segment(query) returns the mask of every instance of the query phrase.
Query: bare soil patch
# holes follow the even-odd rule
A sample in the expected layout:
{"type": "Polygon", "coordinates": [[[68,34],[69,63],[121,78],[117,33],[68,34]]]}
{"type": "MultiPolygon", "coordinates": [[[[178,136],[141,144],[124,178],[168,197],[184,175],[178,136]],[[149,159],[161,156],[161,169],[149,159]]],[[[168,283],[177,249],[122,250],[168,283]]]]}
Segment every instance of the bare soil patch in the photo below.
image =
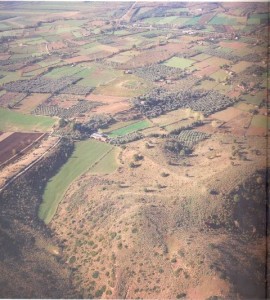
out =
{"type": "Polygon", "coordinates": [[[110,104],[104,105],[99,106],[94,109],[93,108],[93,112],[100,113],[108,113],[115,114],[119,112],[121,112],[127,110],[131,107],[130,103],[129,103],[125,101],[123,102],[118,102],[110,104]]]}
{"type": "Polygon", "coordinates": [[[32,145],[33,147],[33,142],[35,141],[43,135],[42,133],[22,133],[16,132],[8,136],[0,142],[0,165],[1,165],[7,161],[11,162],[12,157],[16,158],[16,156],[22,153],[27,150],[30,150],[29,146],[32,145]]]}
{"type": "Polygon", "coordinates": [[[230,107],[224,110],[211,115],[210,117],[216,119],[226,122],[227,122],[232,119],[241,115],[242,113],[242,111],[238,109],[233,107],[230,107]]]}
{"type": "Polygon", "coordinates": [[[88,100],[96,102],[101,102],[106,104],[110,104],[124,101],[128,99],[128,97],[111,96],[109,95],[99,95],[91,94],[87,96],[86,95],[86,100],[88,100]]]}
{"type": "Polygon", "coordinates": [[[16,109],[21,112],[25,113],[29,113],[33,110],[40,104],[41,104],[47,100],[49,98],[50,94],[46,94],[34,93],[25,98],[18,104],[14,107],[16,109]]]}

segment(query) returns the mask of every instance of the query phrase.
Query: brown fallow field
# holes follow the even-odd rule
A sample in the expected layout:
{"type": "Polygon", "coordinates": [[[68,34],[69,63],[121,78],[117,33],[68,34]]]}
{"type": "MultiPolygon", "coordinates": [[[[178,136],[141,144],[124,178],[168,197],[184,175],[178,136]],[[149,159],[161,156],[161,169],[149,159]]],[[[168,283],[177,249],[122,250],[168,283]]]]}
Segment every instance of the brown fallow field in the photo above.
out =
{"type": "Polygon", "coordinates": [[[33,110],[40,104],[41,104],[49,98],[50,94],[45,93],[43,94],[37,93],[33,93],[23,99],[20,103],[16,104],[14,108],[20,112],[25,113],[29,113],[33,110]]]}
{"type": "Polygon", "coordinates": [[[24,98],[27,95],[23,93],[9,92],[7,92],[1,96],[0,99],[0,106],[3,107],[8,107],[8,105],[12,105],[24,98]]]}
{"type": "Polygon", "coordinates": [[[36,141],[45,136],[45,134],[39,133],[25,133],[15,132],[0,142],[0,166],[1,166],[5,163],[10,162],[17,158],[18,155],[24,153],[31,148],[36,141]]]}

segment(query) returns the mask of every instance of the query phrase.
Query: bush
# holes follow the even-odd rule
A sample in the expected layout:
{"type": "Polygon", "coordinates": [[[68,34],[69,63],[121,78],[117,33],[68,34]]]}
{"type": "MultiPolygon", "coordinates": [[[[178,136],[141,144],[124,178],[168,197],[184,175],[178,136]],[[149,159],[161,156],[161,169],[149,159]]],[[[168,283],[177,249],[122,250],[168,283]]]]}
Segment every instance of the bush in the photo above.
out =
{"type": "Polygon", "coordinates": [[[76,259],[75,255],[74,257],[73,255],[71,258],[70,256],[69,263],[73,264],[74,262],[75,264],[76,259]]]}
{"type": "Polygon", "coordinates": [[[92,277],[94,278],[98,278],[99,277],[99,273],[100,272],[97,271],[93,272],[92,277]]]}
{"type": "Polygon", "coordinates": [[[181,293],[176,296],[177,299],[181,299],[186,297],[186,293],[181,293]]]}
{"type": "Polygon", "coordinates": [[[136,166],[137,165],[133,162],[132,161],[129,165],[130,168],[135,168],[136,166]]]}
{"type": "Polygon", "coordinates": [[[169,173],[162,172],[161,175],[163,177],[168,177],[169,175],[169,173]]]}
{"type": "Polygon", "coordinates": [[[239,195],[235,194],[233,198],[234,202],[237,203],[240,201],[239,195]]]}
{"type": "Polygon", "coordinates": [[[142,155],[138,154],[134,154],[133,158],[134,158],[135,161],[139,161],[143,159],[144,157],[142,155]]]}

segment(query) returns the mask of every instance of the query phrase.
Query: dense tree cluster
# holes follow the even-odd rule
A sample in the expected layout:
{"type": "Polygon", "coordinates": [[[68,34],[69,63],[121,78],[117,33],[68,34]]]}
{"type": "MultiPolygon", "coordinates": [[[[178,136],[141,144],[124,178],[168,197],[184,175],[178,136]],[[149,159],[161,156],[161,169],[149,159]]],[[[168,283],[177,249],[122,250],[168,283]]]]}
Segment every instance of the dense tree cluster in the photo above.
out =
{"type": "Polygon", "coordinates": [[[138,140],[143,138],[144,137],[143,134],[142,134],[138,132],[134,132],[126,135],[113,138],[110,139],[110,143],[116,145],[124,144],[138,140]]]}
{"type": "Polygon", "coordinates": [[[181,126],[170,131],[170,134],[174,135],[178,135],[181,131],[185,130],[189,130],[195,127],[199,126],[203,124],[203,121],[199,120],[194,122],[193,121],[190,125],[182,126],[181,126]]]}
{"type": "Polygon", "coordinates": [[[155,64],[149,66],[138,68],[134,71],[134,74],[139,76],[143,78],[144,79],[151,81],[157,81],[163,79],[179,79],[185,76],[185,74],[181,69],[177,68],[175,68],[160,64],[155,64]]]}
{"type": "Polygon", "coordinates": [[[88,87],[72,84],[62,90],[61,93],[65,94],[80,95],[87,95],[91,92],[93,91],[93,87],[89,86],[88,87]]]}
{"type": "MultiPolygon", "coordinates": [[[[165,6],[156,7],[152,9],[145,12],[139,13],[138,14],[133,16],[132,21],[139,21],[148,18],[154,17],[158,17],[173,16],[177,14],[171,10],[173,9],[171,8],[183,7],[183,4],[181,3],[171,3],[173,4],[169,7],[165,6]],[[169,10],[171,11],[168,11],[169,10]]],[[[180,12],[179,15],[181,14],[180,12]]]]}
{"type": "Polygon", "coordinates": [[[0,60],[0,66],[11,66],[7,69],[10,71],[16,71],[17,69],[15,66],[17,67],[18,63],[19,65],[20,63],[21,67],[28,66],[28,65],[36,63],[46,58],[46,57],[42,56],[44,57],[38,57],[40,58],[34,57],[16,58],[4,60],[0,60]],[[13,69],[12,65],[14,65],[14,69],[13,69]]]}
{"type": "Polygon", "coordinates": [[[62,108],[57,105],[51,105],[41,104],[36,107],[32,112],[33,114],[51,116],[57,116],[61,118],[71,118],[87,111],[98,105],[98,103],[93,103],[85,100],[81,100],[75,105],[67,109],[68,108],[62,108]]]}
{"type": "Polygon", "coordinates": [[[216,56],[225,59],[230,60],[235,63],[236,62],[240,60],[242,60],[242,58],[241,58],[232,52],[231,53],[222,51],[222,50],[216,48],[212,48],[208,47],[208,48],[203,50],[203,53],[207,54],[211,56],[216,56]]]}
{"type": "Polygon", "coordinates": [[[255,74],[256,75],[260,76],[264,74],[265,73],[267,73],[267,69],[263,67],[256,65],[252,65],[248,67],[244,72],[245,73],[251,75],[255,74]]]}
{"type": "Polygon", "coordinates": [[[110,115],[106,114],[94,114],[86,123],[82,124],[77,124],[76,127],[80,132],[85,133],[91,134],[99,129],[103,129],[114,123],[115,121],[110,115]]]}
{"type": "Polygon", "coordinates": [[[80,78],[69,76],[64,77],[57,79],[49,79],[41,76],[33,79],[27,80],[20,80],[13,82],[8,83],[4,85],[4,87],[7,91],[16,92],[37,93],[52,93],[52,94],[61,92],[63,90],[68,86],[77,82],[80,78]]]}
{"type": "Polygon", "coordinates": [[[171,138],[167,139],[166,139],[164,143],[164,149],[165,151],[178,156],[178,155],[183,156],[188,155],[192,153],[192,148],[189,146],[185,145],[181,142],[175,139],[171,138]]]}
{"type": "Polygon", "coordinates": [[[184,58],[189,58],[193,57],[202,53],[201,51],[194,49],[190,48],[192,49],[187,49],[189,50],[188,52],[186,51],[187,52],[183,51],[181,52],[176,54],[175,56],[177,57],[184,58]]]}
{"type": "Polygon", "coordinates": [[[155,117],[167,112],[181,108],[191,108],[192,110],[202,112],[206,116],[210,115],[210,114],[223,109],[233,104],[236,101],[232,99],[215,91],[195,90],[184,90],[177,92],[169,92],[163,89],[159,88],[153,90],[149,93],[143,96],[138,97],[134,99],[134,105],[137,110],[142,114],[148,117],[155,117]]]}
{"type": "Polygon", "coordinates": [[[192,130],[183,130],[177,135],[171,135],[171,137],[178,141],[183,145],[187,147],[192,147],[199,142],[206,139],[210,137],[211,135],[205,133],[192,130]]]}
{"type": "Polygon", "coordinates": [[[263,58],[260,54],[256,53],[251,53],[249,54],[248,54],[242,57],[241,59],[245,61],[252,62],[260,62],[264,59],[263,58]]]}

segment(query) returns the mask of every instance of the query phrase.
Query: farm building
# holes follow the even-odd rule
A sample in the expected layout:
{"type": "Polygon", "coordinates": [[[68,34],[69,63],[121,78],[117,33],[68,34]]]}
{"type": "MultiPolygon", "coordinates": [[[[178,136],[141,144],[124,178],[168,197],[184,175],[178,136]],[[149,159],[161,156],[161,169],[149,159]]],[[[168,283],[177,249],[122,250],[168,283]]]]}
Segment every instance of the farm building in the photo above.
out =
{"type": "Polygon", "coordinates": [[[91,136],[91,138],[101,141],[106,142],[107,141],[107,137],[103,134],[99,133],[93,133],[91,136]]]}

